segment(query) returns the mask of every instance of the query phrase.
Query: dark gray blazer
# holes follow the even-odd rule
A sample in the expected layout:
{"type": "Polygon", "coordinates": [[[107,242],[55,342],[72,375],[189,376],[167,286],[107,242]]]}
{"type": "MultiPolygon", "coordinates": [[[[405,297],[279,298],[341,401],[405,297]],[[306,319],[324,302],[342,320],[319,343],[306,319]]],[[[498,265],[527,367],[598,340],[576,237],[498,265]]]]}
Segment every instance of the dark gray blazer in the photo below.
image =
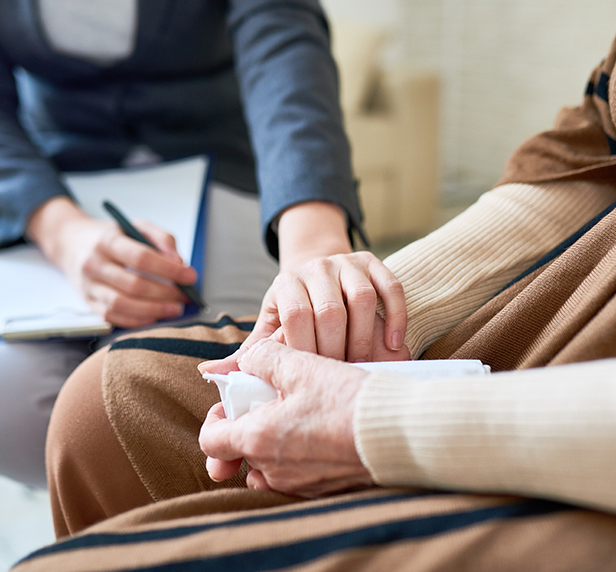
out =
{"type": "Polygon", "coordinates": [[[270,223],[284,208],[301,201],[320,200],[335,202],[346,210],[351,228],[359,228],[361,218],[338,101],[337,71],[330,54],[327,25],[317,0],[140,0],[136,47],[130,57],[108,68],[55,52],[44,37],[35,0],[1,0],[0,5],[0,246],[22,239],[29,214],[44,201],[67,192],[58,177],[58,171],[96,170],[118,166],[133,146],[144,143],[168,161],[205,152],[215,156],[215,179],[244,190],[261,193],[263,227],[271,253],[277,254],[277,242],[270,223]]]}

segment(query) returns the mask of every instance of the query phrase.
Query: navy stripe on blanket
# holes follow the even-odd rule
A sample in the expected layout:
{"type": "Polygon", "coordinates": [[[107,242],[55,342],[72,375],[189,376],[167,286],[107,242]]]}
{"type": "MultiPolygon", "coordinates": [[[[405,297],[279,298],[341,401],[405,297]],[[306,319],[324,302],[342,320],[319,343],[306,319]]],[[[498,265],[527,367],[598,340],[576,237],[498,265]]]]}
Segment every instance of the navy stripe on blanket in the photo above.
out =
{"type": "Polygon", "coordinates": [[[493,296],[495,297],[521,280],[530,274],[553,260],[562,254],[579,239],[591,229],[613,210],[616,208],[616,202],[614,202],[562,242],[523,272],[511,281],[493,296]]]}
{"type": "Polygon", "coordinates": [[[595,94],[604,101],[608,102],[609,84],[610,76],[602,72],[595,88],[595,94]]]}
{"type": "MultiPolygon", "coordinates": [[[[256,550],[252,550],[208,558],[203,558],[144,568],[139,566],[140,571],[174,572],[211,571],[231,572],[235,571],[250,572],[264,572],[307,563],[327,556],[337,551],[362,547],[377,546],[400,541],[424,538],[458,530],[494,520],[542,516],[575,509],[571,506],[556,502],[540,500],[528,500],[509,504],[456,513],[450,513],[391,521],[303,541],[256,550]]],[[[84,536],[38,551],[25,560],[29,560],[55,552],[63,552],[87,547],[80,544],[90,536],[84,536]]],[[[165,531],[158,530],[139,533],[139,542],[155,542],[160,540],[160,533],[165,531]]],[[[112,535],[92,535],[90,539],[98,537],[100,541],[90,546],[112,546],[119,543],[113,540],[112,535]]],[[[116,535],[123,540],[120,544],[127,544],[136,534],[116,535]]],[[[234,526],[242,523],[233,520],[216,526],[234,526]]],[[[326,507],[331,511],[340,510],[340,505],[326,507]]],[[[293,514],[276,515],[280,518],[292,518],[293,514]]],[[[190,534],[201,532],[196,526],[190,534]]],[[[396,500],[385,496],[384,500],[396,500]]],[[[124,568],[128,572],[132,568],[124,568]]],[[[172,529],[166,532],[176,532],[172,529]]]]}
{"type": "Polygon", "coordinates": [[[251,321],[237,321],[228,315],[224,315],[216,322],[210,322],[194,321],[184,324],[177,325],[170,324],[171,327],[178,328],[187,328],[197,326],[204,326],[213,329],[221,329],[229,325],[237,327],[239,330],[249,332],[254,328],[255,322],[251,321]]]}
{"type": "Polygon", "coordinates": [[[301,502],[299,509],[295,504],[286,510],[284,505],[280,506],[281,510],[269,514],[241,517],[218,523],[154,530],[145,532],[127,533],[106,533],[87,535],[70,539],[38,550],[25,559],[58,552],[62,552],[103,545],[120,545],[165,540],[196,534],[212,529],[270,522],[295,518],[310,517],[316,515],[330,512],[347,510],[431,496],[444,496],[452,494],[446,491],[427,491],[407,492],[342,501],[334,505],[329,504],[316,506],[312,503],[301,502]]]}
{"type": "Polygon", "coordinates": [[[157,352],[211,360],[225,358],[237,350],[241,346],[240,342],[228,344],[204,341],[177,339],[179,338],[134,338],[121,340],[112,344],[110,351],[126,349],[137,349],[148,350],[157,352]]]}
{"type": "MultiPolygon", "coordinates": [[[[177,355],[207,359],[222,359],[236,351],[241,346],[239,342],[225,344],[209,341],[189,340],[178,338],[162,338],[145,337],[141,338],[130,338],[117,341],[112,344],[110,350],[133,349],[141,349],[177,355]]],[[[193,322],[173,327],[178,328],[187,328],[197,326],[202,326],[209,329],[221,329],[227,326],[233,326],[242,331],[249,332],[254,328],[254,322],[248,321],[236,321],[228,316],[223,316],[215,323],[197,323],[193,322]]]]}

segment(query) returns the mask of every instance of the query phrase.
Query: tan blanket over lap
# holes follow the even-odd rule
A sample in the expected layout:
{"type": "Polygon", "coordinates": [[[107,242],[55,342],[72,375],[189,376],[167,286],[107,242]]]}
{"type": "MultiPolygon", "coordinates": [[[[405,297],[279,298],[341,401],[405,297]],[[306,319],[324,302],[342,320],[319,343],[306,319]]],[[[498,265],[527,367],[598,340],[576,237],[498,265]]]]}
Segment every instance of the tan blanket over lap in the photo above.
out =
{"type": "Polygon", "coordinates": [[[509,370],[586,361],[616,356],[616,303],[614,296],[616,289],[616,209],[612,211],[559,256],[510,286],[430,347],[424,354],[423,359],[479,359],[491,366],[494,371],[509,370]]]}
{"type": "MultiPolygon", "coordinates": [[[[124,336],[114,343],[107,357],[103,373],[103,395],[108,416],[119,440],[137,473],[155,501],[221,486],[210,480],[205,469],[205,457],[199,448],[198,437],[200,428],[210,407],[220,400],[216,386],[202,379],[196,365],[207,359],[216,359],[232,353],[247,336],[255,317],[235,321],[223,316],[217,324],[175,328],[161,328],[124,336]]],[[[234,478],[225,482],[224,486],[242,486],[245,482],[245,469],[234,478]]]]}

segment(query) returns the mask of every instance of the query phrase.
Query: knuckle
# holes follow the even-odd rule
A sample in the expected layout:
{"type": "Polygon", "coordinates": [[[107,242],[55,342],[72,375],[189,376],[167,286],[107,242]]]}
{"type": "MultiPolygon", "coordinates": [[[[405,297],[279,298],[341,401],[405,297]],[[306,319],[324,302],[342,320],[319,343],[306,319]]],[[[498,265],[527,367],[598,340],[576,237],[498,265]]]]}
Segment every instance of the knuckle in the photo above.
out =
{"type": "Polygon", "coordinates": [[[376,304],[377,298],[376,290],[370,285],[361,285],[351,288],[347,293],[347,298],[351,304],[360,305],[376,304]]]}
{"type": "Polygon", "coordinates": [[[386,289],[392,293],[397,294],[404,294],[404,289],[402,283],[395,277],[393,276],[386,280],[385,285],[386,289]]]}
{"type": "Polygon", "coordinates": [[[89,277],[94,275],[97,268],[96,260],[93,256],[89,256],[85,258],[81,264],[81,270],[83,274],[89,277]]]}
{"type": "Polygon", "coordinates": [[[312,311],[311,307],[305,304],[297,303],[287,305],[287,306],[282,309],[280,314],[282,322],[288,324],[292,325],[297,323],[301,321],[306,317],[310,315],[312,311]]]}
{"type": "Polygon", "coordinates": [[[317,319],[327,322],[333,322],[346,319],[346,312],[344,306],[337,302],[333,301],[328,301],[319,304],[314,310],[315,315],[317,319]]]}
{"type": "Polygon", "coordinates": [[[334,259],[327,257],[329,258],[318,258],[312,261],[311,262],[311,266],[313,271],[320,272],[328,272],[332,268],[334,264],[334,259]]]}

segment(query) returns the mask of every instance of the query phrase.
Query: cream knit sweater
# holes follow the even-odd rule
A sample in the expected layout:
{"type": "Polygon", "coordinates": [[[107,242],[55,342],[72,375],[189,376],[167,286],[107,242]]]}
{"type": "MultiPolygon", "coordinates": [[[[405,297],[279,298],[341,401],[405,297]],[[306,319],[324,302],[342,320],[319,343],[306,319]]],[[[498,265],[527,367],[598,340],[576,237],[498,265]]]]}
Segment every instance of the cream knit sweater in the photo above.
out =
{"type": "MultiPolygon", "coordinates": [[[[616,511],[616,360],[603,360],[587,363],[496,374],[485,377],[423,381],[384,372],[372,373],[359,393],[354,422],[356,448],[378,485],[415,485],[482,492],[505,492],[541,496],[616,511]]],[[[506,184],[483,195],[477,203],[438,231],[390,256],[385,262],[404,284],[409,319],[406,342],[415,359],[425,348],[472,313],[511,280],[616,199],[614,187],[571,182],[536,186],[524,184],[506,184]]]]}

